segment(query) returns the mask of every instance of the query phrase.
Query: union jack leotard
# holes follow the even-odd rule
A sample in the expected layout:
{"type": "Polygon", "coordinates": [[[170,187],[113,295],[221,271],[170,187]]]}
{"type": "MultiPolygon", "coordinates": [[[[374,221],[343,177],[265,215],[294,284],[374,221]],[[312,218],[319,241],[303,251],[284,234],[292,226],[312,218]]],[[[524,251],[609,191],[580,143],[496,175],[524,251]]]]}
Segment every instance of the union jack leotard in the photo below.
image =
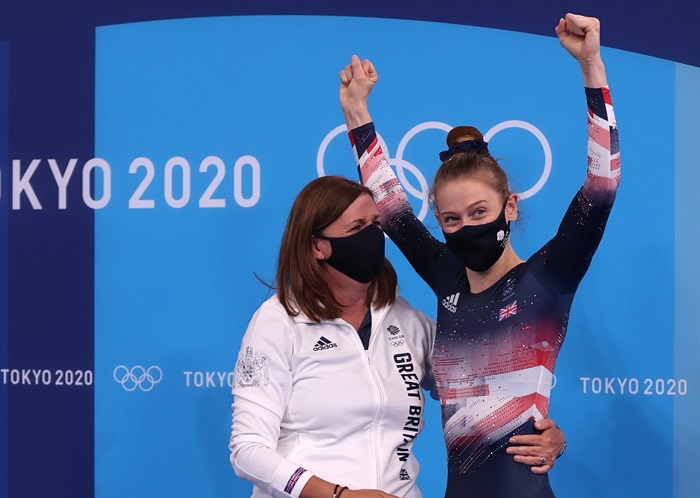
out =
{"type": "Polygon", "coordinates": [[[551,383],[556,359],[565,337],[571,304],[576,290],[600,241],[615,197],[620,175],[618,134],[608,88],[587,89],[588,113],[588,168],[586,180],[572,201],[555,236],[525,262],[514,268],[489,289],[477,294],[471,293],[464,266],[440,241],[436,240],[414,215],[406,195],[379,147],[373,123],[349,131],[349,135],[355,152],[361,179],[372,190],[381,214],[383,228],[438,297],[437,332],[433,356],[436,380],[442,409],[442,420],[448,456],[447,497],[553,497],[547,475],[536,475],[526,466],[515,462],[505,451],[510,435],[535,433],[533,421],[547,416],[551,383]]]}

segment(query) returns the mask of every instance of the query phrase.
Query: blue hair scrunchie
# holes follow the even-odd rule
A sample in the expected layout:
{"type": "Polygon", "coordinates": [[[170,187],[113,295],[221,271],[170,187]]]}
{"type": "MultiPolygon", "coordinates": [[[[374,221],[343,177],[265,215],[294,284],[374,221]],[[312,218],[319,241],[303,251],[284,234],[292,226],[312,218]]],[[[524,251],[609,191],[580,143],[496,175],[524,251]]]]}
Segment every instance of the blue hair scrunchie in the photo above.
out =
{"type": "Polygon", "coordinates": [[[472,139],[458,142],[450,146],[448,150],[440,152],[439,157],[442,163],[444,162],[455,154],[472,150],[482,153],[488,153],[488,148],[487,143],[481,139],[472,139]]]}

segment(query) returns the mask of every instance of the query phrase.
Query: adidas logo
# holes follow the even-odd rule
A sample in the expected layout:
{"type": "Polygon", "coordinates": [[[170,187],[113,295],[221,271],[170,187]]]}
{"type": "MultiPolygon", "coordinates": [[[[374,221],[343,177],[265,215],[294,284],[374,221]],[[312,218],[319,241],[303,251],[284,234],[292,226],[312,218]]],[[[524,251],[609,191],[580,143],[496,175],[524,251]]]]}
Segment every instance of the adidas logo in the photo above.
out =
{"type": "Polygon", "coordinates": [[[405,469],[401,469],[400,472],[399,479],[402,480],[411,480],[411,478],[407,471],[405,469]]]}
{"type": "Polygon", "coordinates": [[[460,294],[461,293],[457,293],[443,299],[442,302],[443,307],[444,307],[449,311],[453,313],[457,312],[456,311],[456,307],[460,294]]]}
{"type": "Polygon", "coordinates": [[[313,351],[317,351],[329,349],[338,347],[337,346],[337,344],[332,342],[323,336],[321,336],[321,337],[314,346],[313,351]]]}
{"type": "Polygon", "coordinates": [[[396,335],[400,332],[400,329],[396,326],[394,325],[390,325],[387,329],[387,330],[391,336],[396,335]]]}

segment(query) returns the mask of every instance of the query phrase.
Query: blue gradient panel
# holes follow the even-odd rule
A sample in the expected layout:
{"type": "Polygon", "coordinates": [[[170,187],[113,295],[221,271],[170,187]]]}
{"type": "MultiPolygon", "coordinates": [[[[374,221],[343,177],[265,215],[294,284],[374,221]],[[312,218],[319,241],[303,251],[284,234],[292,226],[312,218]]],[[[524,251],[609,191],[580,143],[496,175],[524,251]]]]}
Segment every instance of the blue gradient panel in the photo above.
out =
{"type": "MultiPolygon", "coordinates": [[[[5,369],[8,364],[8,353],[7,349],[8,329],[8,218],[9,203],[7,201],[10,192],[9,183],[8,120],[8,102],[9,43],[0,43],[0,366],[5,369]]],[[[8,389],[5,383],[0,383],[0,496],[7,497],[8,475],[8,389]]]]}
{"type": "Polygon", "coordinates": [[[13,172],[5,178],[12,193],[0,199],[1,209],[7,213],[7,315],[7,363],[2,366],[8,401],[7,427],[7,494],[11,497],[36,496],[68,497],[89,496],[93,488],[92,472],[94,459],[93,394],[91,378],[93,367],[93,212],[82,204],[80,173],[76,174],[62,196],[49,163],[53,159],[63,174],[71,157],[83,160],[93,155],[93,129],[94,33],[81,18],[70,19],[70,30],[55,15],[37,16],[36,4],[26,10],[4,4],[0,18],[0,39],[9,40],[10,54],[2,92],[9,91],[8,111],[0,119],[7,119],[8,139],[3,168],[13,172]],[[20,166],[15,173],[14,160],[20,166]],[[12,203],[13,194],[20,202],[12,203]]]}
{"type": "Polygon", "coordinates": [[[697,246],[700,241],[700,230],[695,219],[700,210],[700,178],[697,167],[700,154],[700,144],[697,131],[700,127],[700,68],[678,64],[676,71],[676,123],[675,134],[676,192],[675,215],[676,242],[675,249],[676,260],[675,311],[675,377],[686,380],[689,387],[687,395],[676,397],[674,401],[674,478],[673,496],[678,498],[695,495],[700,488],[700,477],[695,464],[700,458],[700,450],[695,442],[700,441],[700,428],[697,421],[700,398],[696,387],[700,382],[700,363],[697,356],[700,351],[700,336],[697,332],[697,318],[695,314],[695,304],[700,297],[697,283],[700,279],[700,269],[698,265],[697,246]]]}
{"type": "MultiPolygon", "coordinates": [[[[552,155],[551,174],[540,190],[520,203],[524,215],[512,237],[519,255],[529,256],[552,236],[586,172],[586,108],[579,67],[552,38],[482,28],[414,21],[293,16],[254,16],[153,22],[98,28],[96,42],[95,155],[103,160],[95,168],[95,275],[95,496],[246,496],[251,486],[233,475],[227,452],[231,398],[227,382],[247,321],[270,292],[255,276],[272,283],[280,236],[293,198],[319,171],[356,178],[354,160],[345,134],[332,132],[341,124],[337,74],[353,53],[373,59],[381,79],[370,101],[372,114],[390,159],[404,168],[417,212],[423,209],[420,184],[430,185],[446,133],[430,126],[411,137],[412,127],[433,122],[476,125],[485,132],[513,119],[528,122],[544,135],[552,155]],[[479,47],[458,62],[449,47],[479,47]]],[[[667,209],[645,209],[643,225],[638,226],[640,192],[653,192],[660,205],[673,204],[674,182],[667,148],[648,146],[649,121],[653,119],[655,142],[673,143],[674,63],[614,50],[604,52],[622,141],[623,183],[606,234],[574,303],[567,341],[560,356],[551,414],[566,431],[570,447],[552,474],[554,491],[563,496],[666,496],[672,485],[673,446],[667,431],[673,424],[673,396],[644,393],[646,380],[674,378],[674,344],[657,338],[672,336],[674,228],[667,209]],[[636,379],[638,391],[611,392],[604,387],[607,378],[636,379]],[[629,459],[642,434],[654,448],[654,459],[629,459]],[[654,276],[655,293],[638,291],[648,286],[649,272],[654,276]],[[639,73],[656,76],[640,86],[639,73]]],[[[530,131],[512,126],[496,133],[489,143],[510,175],[515,190],[524,192],[536,184],[544,169],[544,146],[530,131]]],[[[442,497],[445,477],[444,451],[437,402],[428,408],[427,427],[415,446],[423,467],[419,482],[426,498],[442,497]]],[[[434,316],[435,299],[390,243],[387,254],[398,269],[402,293],[415,305],[434,316]]],[[[427,225],[437,228],[430,212],[427,225]]]]}

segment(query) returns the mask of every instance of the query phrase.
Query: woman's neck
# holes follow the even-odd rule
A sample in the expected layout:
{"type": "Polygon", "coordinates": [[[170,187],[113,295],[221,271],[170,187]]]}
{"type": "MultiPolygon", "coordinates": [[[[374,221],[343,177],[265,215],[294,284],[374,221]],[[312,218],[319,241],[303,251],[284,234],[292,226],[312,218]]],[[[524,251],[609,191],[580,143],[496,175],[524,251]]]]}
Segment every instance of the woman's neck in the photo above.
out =
{"type": "Polygon", "coordinates": [[[357,296],[353,295],[351,300],[346,299],[350,296],[344,295],[341,297],[335,294],[336,299],[342,308],[341,314],[341,318],[353,326],[358,331],[369,308],[367,301],[367,289],[365,288],[363,293],[357,296]]]}
{"type": "Polygon", "coordinates": [[[500,258],[487,270],[483,272],[479,272],[466,268],[467,277],[469,282],[470,291],[475,294],[481,293],[499,281],[504,275],[523,262],[517,255],[509,243],[500,258]]]}
{"type": "Polygon", "coordinates": [[[342,274],[336,271],[337,275],[329,275],[328,283],[335,299],[342,308],[341,314],[341,318],[350,324],[357,330],[360,326],[369,308],[367,300],[367,294],[370,284],[365,284],[357,282],[342,274]]]}

